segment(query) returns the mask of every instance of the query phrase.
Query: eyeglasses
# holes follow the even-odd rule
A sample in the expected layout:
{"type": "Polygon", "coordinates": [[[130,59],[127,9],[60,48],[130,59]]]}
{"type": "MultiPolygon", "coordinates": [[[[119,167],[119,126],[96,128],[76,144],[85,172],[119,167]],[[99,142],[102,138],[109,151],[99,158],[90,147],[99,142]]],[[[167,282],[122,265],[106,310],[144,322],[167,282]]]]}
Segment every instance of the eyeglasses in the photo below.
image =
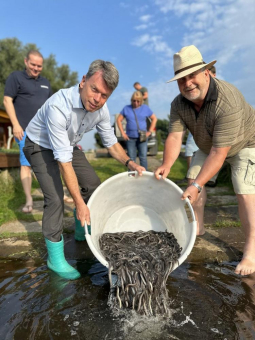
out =
{"type": "Polygon", "coordinates": [[[136,102],[140,103],[140,100],[132,100],[132,102],[136,102]]]}

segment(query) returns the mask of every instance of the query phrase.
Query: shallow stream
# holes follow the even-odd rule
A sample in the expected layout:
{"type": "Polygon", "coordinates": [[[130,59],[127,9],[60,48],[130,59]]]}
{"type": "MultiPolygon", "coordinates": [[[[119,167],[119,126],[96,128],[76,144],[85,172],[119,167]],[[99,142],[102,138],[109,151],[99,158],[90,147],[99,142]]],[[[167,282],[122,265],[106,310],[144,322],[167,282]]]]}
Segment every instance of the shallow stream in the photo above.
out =
{"type": "Polygon", "coordinates": [[[31,261],[9,260],[0,260],[0,339],[34,340],[63,339],[113,340],[168,339],[205,339],[255,339],[255,276],[247,278],[241,278],[234,274],[235,263],[227,263],[220,265],[196,265],[184,263],[172,273],[168,280],[167,285],[172,302],[172,318],[145,318],[129,312],[115,314],[108,305],[109,286],[106,268],[93,259],[69,262],[80,270],[82,278],[75,281],[66,281],[60,278],[52,272],[48,271],[45,261],[31,261]]]}

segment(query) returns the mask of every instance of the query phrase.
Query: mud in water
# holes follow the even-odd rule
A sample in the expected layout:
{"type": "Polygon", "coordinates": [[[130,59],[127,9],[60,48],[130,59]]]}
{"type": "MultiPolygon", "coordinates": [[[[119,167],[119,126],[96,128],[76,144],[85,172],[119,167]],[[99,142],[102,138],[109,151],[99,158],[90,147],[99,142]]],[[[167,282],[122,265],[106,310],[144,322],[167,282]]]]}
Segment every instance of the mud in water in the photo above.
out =
{"type": "Polygon", "coordinates": [[[167,287],[171,301],[172,318],[160,318],[140,316],[135,313],[127,312],[120,314],[113,313],[107,303],[109,291],[108,273],[106,268],[94,260],[74,261],[69,264],[76,266],[82,274],[82,278],[76,281],[65,281],[47,269],[45,261],[41,262],[27,262],[15,260],[0,260],[0,328],[1,340],[8,339],[26,340],[71,339],[101,340],[180,339],[210,339],[255,339],[255,276],[241,278],[233,273],[236,263],[227,263],[220,265],[193,265],[184,263],[171,274],[167,282],[167,287]]]}

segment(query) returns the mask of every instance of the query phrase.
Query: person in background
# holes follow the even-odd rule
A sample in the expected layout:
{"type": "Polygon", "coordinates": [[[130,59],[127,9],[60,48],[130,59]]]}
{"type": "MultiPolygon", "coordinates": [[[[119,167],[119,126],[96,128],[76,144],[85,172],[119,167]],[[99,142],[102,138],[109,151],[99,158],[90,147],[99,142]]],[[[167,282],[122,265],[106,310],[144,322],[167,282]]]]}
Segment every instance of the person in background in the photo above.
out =
{"type": "Polygon", "coordinates": [[[203,217],[206,200],[206,190],[204,186],[221,168],[225,161],[231,165],[232,181],[238,202],[240,220],[245,234],[245,241],[242,260],[235,269],[235,274],[248,275],[255,272],[255,178],[255,109],[245,101],[244,97],[236,87],[224,81],[211,77],[209,70],[216,60],[204,65],[201,53],[195,46],[191,45],[183,48],[174,55],[174,69],[175,75],[170,81],[177,80],[180,93],[171,104],[169,131],[165,144],[163,163],[155,172],[155,177],[158,179],[167,177],[173,164],[179,155],[182,143],[183,132],[187,129],[191,132],[199,149],[193,157],[187,174],[188,186],[182,195],[182,199],[188,198],[193,206],[197,222],[197,236],[205,233],[203,217]]]}
{"type": "Polygon", "coordinates": [[[117,121],[118,126],[120,130],[122,136],[127,144],[127,151],[130,158],[135,162],[137,155],[137,150],[141,166],[143,166],[147,171],[147,140],[140,143],[138,129],[136,118],[137,117],[138,122],[140,130],[147,130],[147,118],[150,118],[151,122],[149,129],[146,133],[147,138],[151,135],[154,130],[156,126],[157,118],[156,116],[148,106],[143,104],[143,99],[142,95],[140,91],[135,91],[131,98],[131,104],[124,107],[118,116],[117,121]],[[127,123],[125,132],[123,128],[122,122],[125,117],[127,123]]]}
{"type": "Polygon", "coordinates": [[[185,155],[187,163],[187,169],[189,169],[191,162],[192,157],[194,153],[198,150],[198,148],[191,133],[189,131],[188,136],[186,142],[185,151],[185,155]]]}
{"type": "Polygon", "coordinates": [[[141,92],[142,94],[143,100],[143,104],[147,105],[148,106],[149,106],[148,95],[148,91],[146,87],[142,87],[142,86],[139,82],[135,82],[134,85],[133,85],[136,90],[141,92]]]}
{"type": "Polygon", "coordinates": [[[33,118],[37,111],[52,94],[50,84],[48,80],[40,75],[43,68],[43,55],[37,50],[30,50],[24,60],[25,68],[23,71],[15,71],[9,75],[6,81],[4,93],[4,98],[3,103],[4,105],[13,127],[13,135],[19,147],[20,153],[20,175],[21,181],[26,198],[26,203],[22,210],[25,213],[31,213],[33,208],[33,200],[31,194],[31,188],[32,180],[31,167],[22,150],[24,146],[26,135],[25,129],[32,118],[33,118]]]}
{"type": "Polygon", "coordinates": [[[80,273],[67,262],[64,255],[63,224],[64,206],[63,199],[64,195],[60,172],[73,199],[76,207],[75,215],[78,222],[75,227],[83,230],[83,239],[85,239],[84,224],[90,225],[90,212],[87,203],[94,190],[100,185],[100,181],[93,168],[77,145],[85,133],[96,127],[104,145],[108,150],[111,156],[133,171],[137,171],[140,176],[145,169],[131,160],[118,142],[110,122],[110,116],[106,102],[118,84],[119,78],[118,71],[112,63],[101,60],[95,60],[89,67],[87,74],[83,76],[80,84],[67,89],[60,90],[48,99],[28,125],[26,131],[27,135],[25,143],[24,152],[31,165],[41,187],[44,197],[44,210],[42,224],[42,229],[48,253],[47,266],[61,277],[72,280],[80,277],[80,273]]]}

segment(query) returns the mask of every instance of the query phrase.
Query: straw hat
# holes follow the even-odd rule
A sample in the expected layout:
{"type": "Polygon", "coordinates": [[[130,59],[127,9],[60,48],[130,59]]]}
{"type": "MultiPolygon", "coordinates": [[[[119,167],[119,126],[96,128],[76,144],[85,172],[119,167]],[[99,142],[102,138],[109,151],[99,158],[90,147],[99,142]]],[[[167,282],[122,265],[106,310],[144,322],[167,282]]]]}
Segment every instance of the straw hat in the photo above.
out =
{"type": "Polygon", "coordinates": [[[216,63],[216,60],[212,61],[209,63],[204,63],[202,56],[198,49],[193,45],[183,47],[179,52],[174,54],[173,60],[174,64],[174,68],[175,76],[167,82],[170,82],[179,79],[188,75],[196,71],[205,67],[207,69],[209,68],[216,63]]]}

